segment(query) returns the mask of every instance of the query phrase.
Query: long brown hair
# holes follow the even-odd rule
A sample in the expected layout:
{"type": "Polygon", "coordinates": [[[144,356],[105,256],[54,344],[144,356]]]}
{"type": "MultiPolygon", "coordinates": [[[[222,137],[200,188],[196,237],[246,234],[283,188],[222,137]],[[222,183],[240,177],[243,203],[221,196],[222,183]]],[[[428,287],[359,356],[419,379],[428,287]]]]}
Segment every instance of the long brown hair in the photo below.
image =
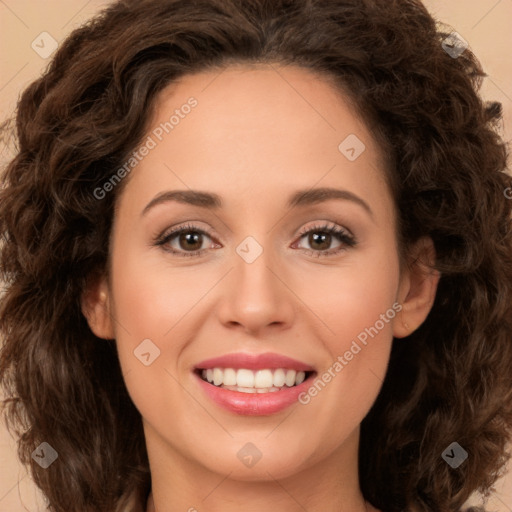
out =
{"type": "Polygon", "coordinates": [[[124,183],[98,200],[93,191],[111,177],[142,140],[157,93],[184,74],[249,62],[292,64],[332,79],[352,101],[389,158],[389,178],[399,215],[400,250],[405,254],[410,244],[425,234],[433,238],[441,277],[434,306],[426,321],[406,339],[394,340],[388,372],[379,396],[361,426],[359,463],[363,496],[384,512],[401,512],[407,508],[439,512],[457,511],[474,491],[488,492],[510,456],[506,451],[512,424],[512,199],[512,179],[506,174],[507,150],[495,127],[501,116],[500,104],[486,105],[477,94],[484,72],[469,48],[456,58],[441,45],[449,32],[434,21],[419,0],[125,0],[114,3],[63,41],[46,72],[22,93],[16,116],[17,152],[2,176],[0,199],[0,277],[6,282],[0,306],[1,357],[0,381],[6,393],[5,416],[9,427],[19,435],[19,454],[55,512],[122,510],[130,498],[143,507],[151,484],[141,417],[127,394],[114,342],[94,337],[81,311],[80,299],[89,279],[108,270],[109,239],[115,204],[124,183]],[[58,452],[58,460],[44,470],[30,455],[44,441],[58,452]],[[454,441],[470,456],[455,470],[440,455],[454,441]]]}

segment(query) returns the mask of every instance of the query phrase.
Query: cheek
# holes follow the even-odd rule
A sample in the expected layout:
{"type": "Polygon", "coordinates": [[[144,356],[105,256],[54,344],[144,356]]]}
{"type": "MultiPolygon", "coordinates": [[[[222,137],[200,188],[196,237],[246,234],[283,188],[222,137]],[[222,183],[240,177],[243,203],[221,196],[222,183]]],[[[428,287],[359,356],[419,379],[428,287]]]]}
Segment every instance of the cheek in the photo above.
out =
{"type": "Polygon", "coordinates": [[[337,314],[331,313],[328,319],[332,333],[323,339],[330,356],[317,377],[325,383],[333,382],[333,389],[338,388],[343,401],[354,405],[356,410],[361,404],[364,408],[377,392],[386,372],[392,341],[392,327],[400,305],[394,302],[393,294],[382,288],[371,293],[343,295],[337,302],[337,314]],[[345,395],[350,388],[350,396],[345,395]]]}
{"type": "Polygon", "coordinates": [[[317,312],[325,327],[321,330],[326,333],[331,353],[348,350],[351,341],[361,334],[362,341],[364,341],[364,332],[377,324],[377,329],[388,339],[391,335],[393,322],[400,305],[393,307],[396,301],[399,282],[399,268],[397,255],[393,253],[369,254],[362,257],[354,256],[351,262],[336,269],[331,268],[322,273],[317,273],[306,283],[302,284],[301,296],[307,297],[307,303],[311,310],[317,312]],[[384,321],[380,318],[384,314],[384,321]]]}
{"type": "Polygon", "coordinates": [[[146,338],[152,338],[157,344],[176,336],[174,332],[181,328],[180,319],[194,308],[211,285],[207,278],[202,279],[199,272],[191,267],[185,268],[166,263],[166,256],[157,248],[146,248],[141,242],[139,247],[129,240],[133,237],[121,233],[114,251],[112,264],[114,269],[112,281],[115,314],[121,325],[115,326],[120,338],[124,340],[128,338],[131,344],[146,338]]]}
{"type": "Polygon", "coordinates": [[[205,292],[202,286],[194,284],[195,278],[152,265],[150,260],[146,261],[127,250],[123,251],[120,244],[117,251],[113,255],[112,293],[114,298],[113,305],[113,317],[118,354],[127,388],[133,401],[141,413],[153,414],[161,408],[156,402],[162,393],[167,397],[166,401],[171,405],[177,384],[171,375],[177,375],[176,369],[180,353],[192,333],[186,331],[188,324],[184,319],[205,292]]]}
{"type": "Polygon", "coordinates": [[[316,278],[315,285],[303,290],[302,294],[308,295],[308,303],[313,311],[317,312],[323,323],[323,344],[330,356],[323,365],[316,380],[317,384],[303,398],[303,403],[315,400],[315,396],[322,395],[314,407],[320,407],[320,402],[332,408],[332,413],[346,419],[348,414],[355,421],[360,421],[366,414],[378,394],[386,373],[393,337],[393,325],[402,307],[396,300],[399,281],[399,266],[397,253],[377,251],[366,253],[364,257],[354,258],[354,263],[345,267],[316,278]]]}
{"type": "Polygon", "coordinates": [[[175,277],[170,277],[161,272],[152,272],[146,265],[141,272],[136,266],[125,260],[121,269],[112,279],[113,293],[115,297],[116,341],[119,359],[127,389],[132,401],[142,416],[154,424],[168,424],[168,410],[180,410],[180,386],[178,382],[180,378],[176,369],[180,360],[180,354],[192,334],[186,330],[188,324],[182,320],[197,301],[197,286],[184,286],[175,277]],[[196,294],[192,291],[196,287],[196,294]]]}

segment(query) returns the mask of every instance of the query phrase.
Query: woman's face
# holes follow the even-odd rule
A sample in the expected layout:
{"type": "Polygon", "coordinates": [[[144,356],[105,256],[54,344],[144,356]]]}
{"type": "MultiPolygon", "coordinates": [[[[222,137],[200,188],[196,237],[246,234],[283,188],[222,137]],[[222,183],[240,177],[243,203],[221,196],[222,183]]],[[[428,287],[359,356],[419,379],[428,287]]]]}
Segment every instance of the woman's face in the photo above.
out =
{"type": "Polygon", "coordinates": [[[189,75],[160,94],[155,115],[116,209],[111,242],[111,270],[108,307],[127,389],[142,418],[151,459],[176,460],[241,480],[282,478],[330,458],[357,460],[359,425],[377,397],[385,375],[394,332],[401,321],[398,312],[405,292],[397,251],[394,204],[384,178],[383,159],[368,129],[331,86],[299,67],[240,67],[189,75]],[[209,368],[213,384],[202,380],[202,370],[209,368]],[[245,389],[217,387],[222,380],[245,389]],[[284,386],[306,377],[300,388],[284,386]]]}

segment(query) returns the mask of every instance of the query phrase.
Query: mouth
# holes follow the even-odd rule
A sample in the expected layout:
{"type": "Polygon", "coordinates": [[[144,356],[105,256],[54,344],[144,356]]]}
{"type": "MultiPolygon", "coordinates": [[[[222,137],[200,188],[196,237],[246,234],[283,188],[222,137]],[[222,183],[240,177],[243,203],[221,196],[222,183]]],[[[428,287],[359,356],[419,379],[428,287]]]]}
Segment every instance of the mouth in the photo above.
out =
{"type": "Polygon", "coordinates": [[[238,353],[223,356],[198,363],[193,371],[200,387],[208,398],[217,405],[230,412],[240,415],[270,415],[281,411],[298,401],[298,396],[310,386],[317,373],[312,366],[282,355],[269,353],[255,355],[253,354],[238,353]]]}
{"type": "Polygon", "coordinates": [[[202,369],[198,368],[194,371],[203,381],[219,388],[225,389],[242,393],[268,393],[279,392],[289,388],[295,387],[310,379],[316,373],[313,371],[298,371],[293,369],[285,368],[252,370],[245,368],[231,368],[213,367],[215,368],[202,369]]]}

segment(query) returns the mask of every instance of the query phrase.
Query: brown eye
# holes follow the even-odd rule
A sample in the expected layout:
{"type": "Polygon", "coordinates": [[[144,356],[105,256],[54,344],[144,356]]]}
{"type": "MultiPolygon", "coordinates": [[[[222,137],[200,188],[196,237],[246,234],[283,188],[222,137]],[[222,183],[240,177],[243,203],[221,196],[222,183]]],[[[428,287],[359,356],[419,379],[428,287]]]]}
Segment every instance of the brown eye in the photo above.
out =
{"type": "Polygon", "coordinates": [[[321,225],[309,229],[301,234],[301,240],[305,239],[311,248],[312,249],[306,249],[308,253],[314,256],[325,256],[338,254],[338,253],[356,245],[355,237],[346,230],[335,225],[321,225]],[[328,250],[334,240],[338,240],[339,245],[333,249],[328,250]]]}
{"type": "Polygon", "coordinates": [[[205,237],[211,240],[211,237],[203,230],[191,225],[187,225],[179,227],[168,232],[159,237],[155,244],[174,254],[181,256],[196,256],[207,249],[202,249],[205,237]]]}
{"type": "Polygon", "coordinates": [[[202,242],[201,238],[202,234],[198,232],[187,231],[183,231],[179,233],[177,238],[179,247],[185,250],[197,250],[201,248],[202,242]]]}

